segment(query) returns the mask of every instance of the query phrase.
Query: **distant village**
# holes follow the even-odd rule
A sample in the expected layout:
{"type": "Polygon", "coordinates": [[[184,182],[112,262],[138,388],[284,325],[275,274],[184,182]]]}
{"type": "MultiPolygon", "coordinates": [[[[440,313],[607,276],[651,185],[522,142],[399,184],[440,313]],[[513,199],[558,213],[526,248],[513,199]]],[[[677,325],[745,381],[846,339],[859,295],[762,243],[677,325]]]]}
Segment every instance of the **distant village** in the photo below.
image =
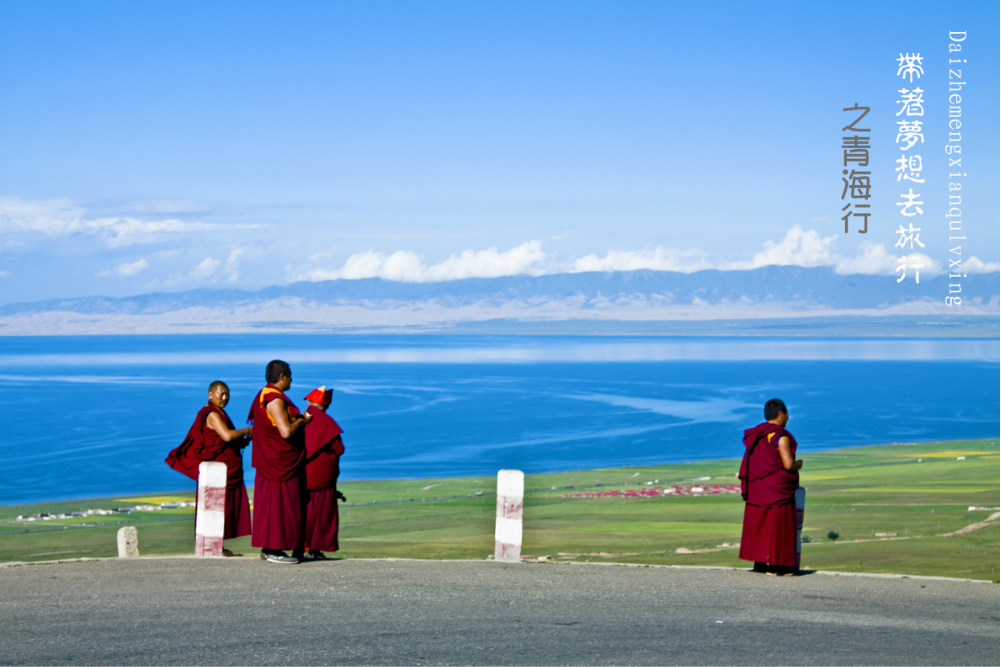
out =
{"type": "Polygon", "coordinates": [[[16,521],[40,521],[77,518],[98,515],[106,515],[127,514],[137,511],[158,511],[162,509],[172,509],[193,507],[197,504],[193,501],[183,501],[179,502],[166,502],[159,505],[139,505],[131,507],[112,509],[92,509],[63,513],[42,513],[31,516],[17,516],[16,521]]]}
{"type": "Polygon", "coordinates": [[[656,485],[658,480],[646,483],[647,488],[563,494],[563,498],[590,498],[613,497],[655,497],[688,495],[695,496],[717,495],[727,493],[740,493],[740,484],[730,484],[680,485],[662,486],[656,485]]]}
{"type": "MultiPolygon", "coordinates": [[[[705,496],[740,492],[740,484],[728,484],[676,485],[664,486],[658,485],[657,479],[637,489],[588,492],[562,494],[564,498],[638,497],[691,496],[705,496]]],[[[195,507],[195,501],[181,501],[179,502],[166,502],[159,505],[139,505],[114,509],[91,509],[62,513],[42,513],[31,516],[18,516],[16,520],[26,522],[71,519],[99,515],[118,515],[141,511],[158,511],[164,509],[173,509],[195,507]]],[[[437,500],[465,497],[476,497],[484,495],[482,491],[468,496],[452,496],[437,500]]],[[[395,500],[383,502],[399,502],[395,500]]],[[[712,478],[699,478],[705,480],[712,478]]]]}

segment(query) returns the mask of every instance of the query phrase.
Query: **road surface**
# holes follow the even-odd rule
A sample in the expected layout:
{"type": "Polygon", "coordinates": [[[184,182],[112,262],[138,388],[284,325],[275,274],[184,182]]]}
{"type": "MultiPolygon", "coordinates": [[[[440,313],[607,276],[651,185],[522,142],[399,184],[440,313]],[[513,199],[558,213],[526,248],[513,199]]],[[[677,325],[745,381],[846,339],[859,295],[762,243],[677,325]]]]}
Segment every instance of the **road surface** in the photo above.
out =
{"type": "Polygon", "coordinates": [[[0,568],[0,664],[414,665],[433,664],[565,665],[748,664],[999,665],[999,587],[993,584],[923,579],[885,579],[815,574],[787,579],[722,569],[556,564],[505,564],[463,561],[343,560],[288,566],[247,559],[129,559],[0,568]]]}

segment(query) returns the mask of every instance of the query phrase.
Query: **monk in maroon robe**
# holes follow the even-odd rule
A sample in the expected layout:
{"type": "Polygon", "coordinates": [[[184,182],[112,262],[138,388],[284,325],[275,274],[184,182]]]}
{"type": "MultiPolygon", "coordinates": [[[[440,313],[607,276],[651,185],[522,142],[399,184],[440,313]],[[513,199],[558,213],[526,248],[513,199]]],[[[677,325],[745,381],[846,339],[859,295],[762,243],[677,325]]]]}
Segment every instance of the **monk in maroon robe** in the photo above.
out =
{"type": "Polygon", "coordinates": [[[339,457],[345,452],[341,437],[342,430],[333,418],[325,413],[331,402],[333,390],[328,390],[324,386],[313,391],[305,397],[309,404],[307,411],[313,418],[305,429],[306,459],[306,472],[308,496],[305,533],[307,557],[315,559],[325,559],[324,551],[332,552],[338,550],[338,500],[345,497],[335,488],[339,472],[339,457]]]}
{"type": "Polygon", "coordinates": [[[796,573],[796,524],[794,495],[799,484],[799,472],[803,462],[795,459],[797,443],[794,437],[784,428],[789,418],[788,411],[781,399],[770,399],[765,406],[765,422],[745,431],[743,442],[746,449],[739,472],[743,497],[746,501],[739,558],[755,562],[754,570],[783,575],[796,573]]]}
{"type": "MultiPolygon", "coordinates": [[[[227,482],[225,500],[224,539],[230,539],[251,534],[251,519],[249,499],[244,482],[241,449],[249,444],[250,428],[236,429],[224,409],[229,401],[229,388],[224,382],[216,381],[210,385],[208,395],[209,402],[198,413],[182,445],[170,452],[166,461],[171,468],[197,481],[199,476],[199,464],[204,461],[221,462],[227,464],[227,482]]],[[[224,556],[240,556],[225,548],[222,552],[224,556]]]]}
{"type": "Polygon", "coordinates": [[[252,422],[252,437],[253,441],[252,464],[256,470],[255,483],[252,546],[262,548],[261,558],[276,563],[298,563],[304,554],[304,527],[307,496],[305,466],[305,444],[303,428],[313,417],[308,414],[303,415],[285,393],[291,385],[291,370],[286,362],[275,360],[268,364],[266,371],[267,385],[255,397],[248,416],[248,421],[252,422]],[[283,552],[289,549],[293,551],[291,557],[283,552]]]}

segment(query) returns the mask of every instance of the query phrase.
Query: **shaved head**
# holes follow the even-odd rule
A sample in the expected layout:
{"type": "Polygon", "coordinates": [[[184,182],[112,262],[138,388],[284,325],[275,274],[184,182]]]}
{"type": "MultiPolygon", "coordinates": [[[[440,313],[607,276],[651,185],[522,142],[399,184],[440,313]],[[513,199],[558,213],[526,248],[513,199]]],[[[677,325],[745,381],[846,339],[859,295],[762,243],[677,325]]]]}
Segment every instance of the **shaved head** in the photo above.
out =
{"type": "Polygon", "coordinates": [[[220,388],[224,388],[228,390],[228,386],[225,382],[217,380],[211,383],[208,390],[210,394],[220,388]]]}
{"type": "Polygon", "coordinates": [[[291,379],[291,370],[288,364],[281,360],[273,360],[267,365],[265,378],[268,383],[277,383],[281,375],[286,375],[291,379]]]}
{"type": "Polygon", "coordinates": [[[780,414],[784,413],[788,414],[787,407],[781,399],[775,398],[770,400],[765,404],[764,413],[766,421],[777,419],[780,414]]]}

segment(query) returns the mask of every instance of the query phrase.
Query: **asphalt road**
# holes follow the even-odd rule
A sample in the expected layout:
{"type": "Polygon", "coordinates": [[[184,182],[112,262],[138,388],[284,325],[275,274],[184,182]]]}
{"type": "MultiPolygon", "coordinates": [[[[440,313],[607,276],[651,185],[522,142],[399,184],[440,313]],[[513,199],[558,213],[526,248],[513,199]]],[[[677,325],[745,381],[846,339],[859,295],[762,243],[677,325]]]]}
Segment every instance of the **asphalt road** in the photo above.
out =
{"type": "Polygon", "coordinates": [[[729,570],[554,564],[506,564],[471,562],[349,560],[286,566],[245,559],[158,559],[116,560],[0,568],[0,664],[253,664],[343,664],[347,665],[482,664],[527,665],[766,664],[999,665],[999,586],[992,584],[914,579],[884,579],[820,575],[780,578],[729,570]]]}

